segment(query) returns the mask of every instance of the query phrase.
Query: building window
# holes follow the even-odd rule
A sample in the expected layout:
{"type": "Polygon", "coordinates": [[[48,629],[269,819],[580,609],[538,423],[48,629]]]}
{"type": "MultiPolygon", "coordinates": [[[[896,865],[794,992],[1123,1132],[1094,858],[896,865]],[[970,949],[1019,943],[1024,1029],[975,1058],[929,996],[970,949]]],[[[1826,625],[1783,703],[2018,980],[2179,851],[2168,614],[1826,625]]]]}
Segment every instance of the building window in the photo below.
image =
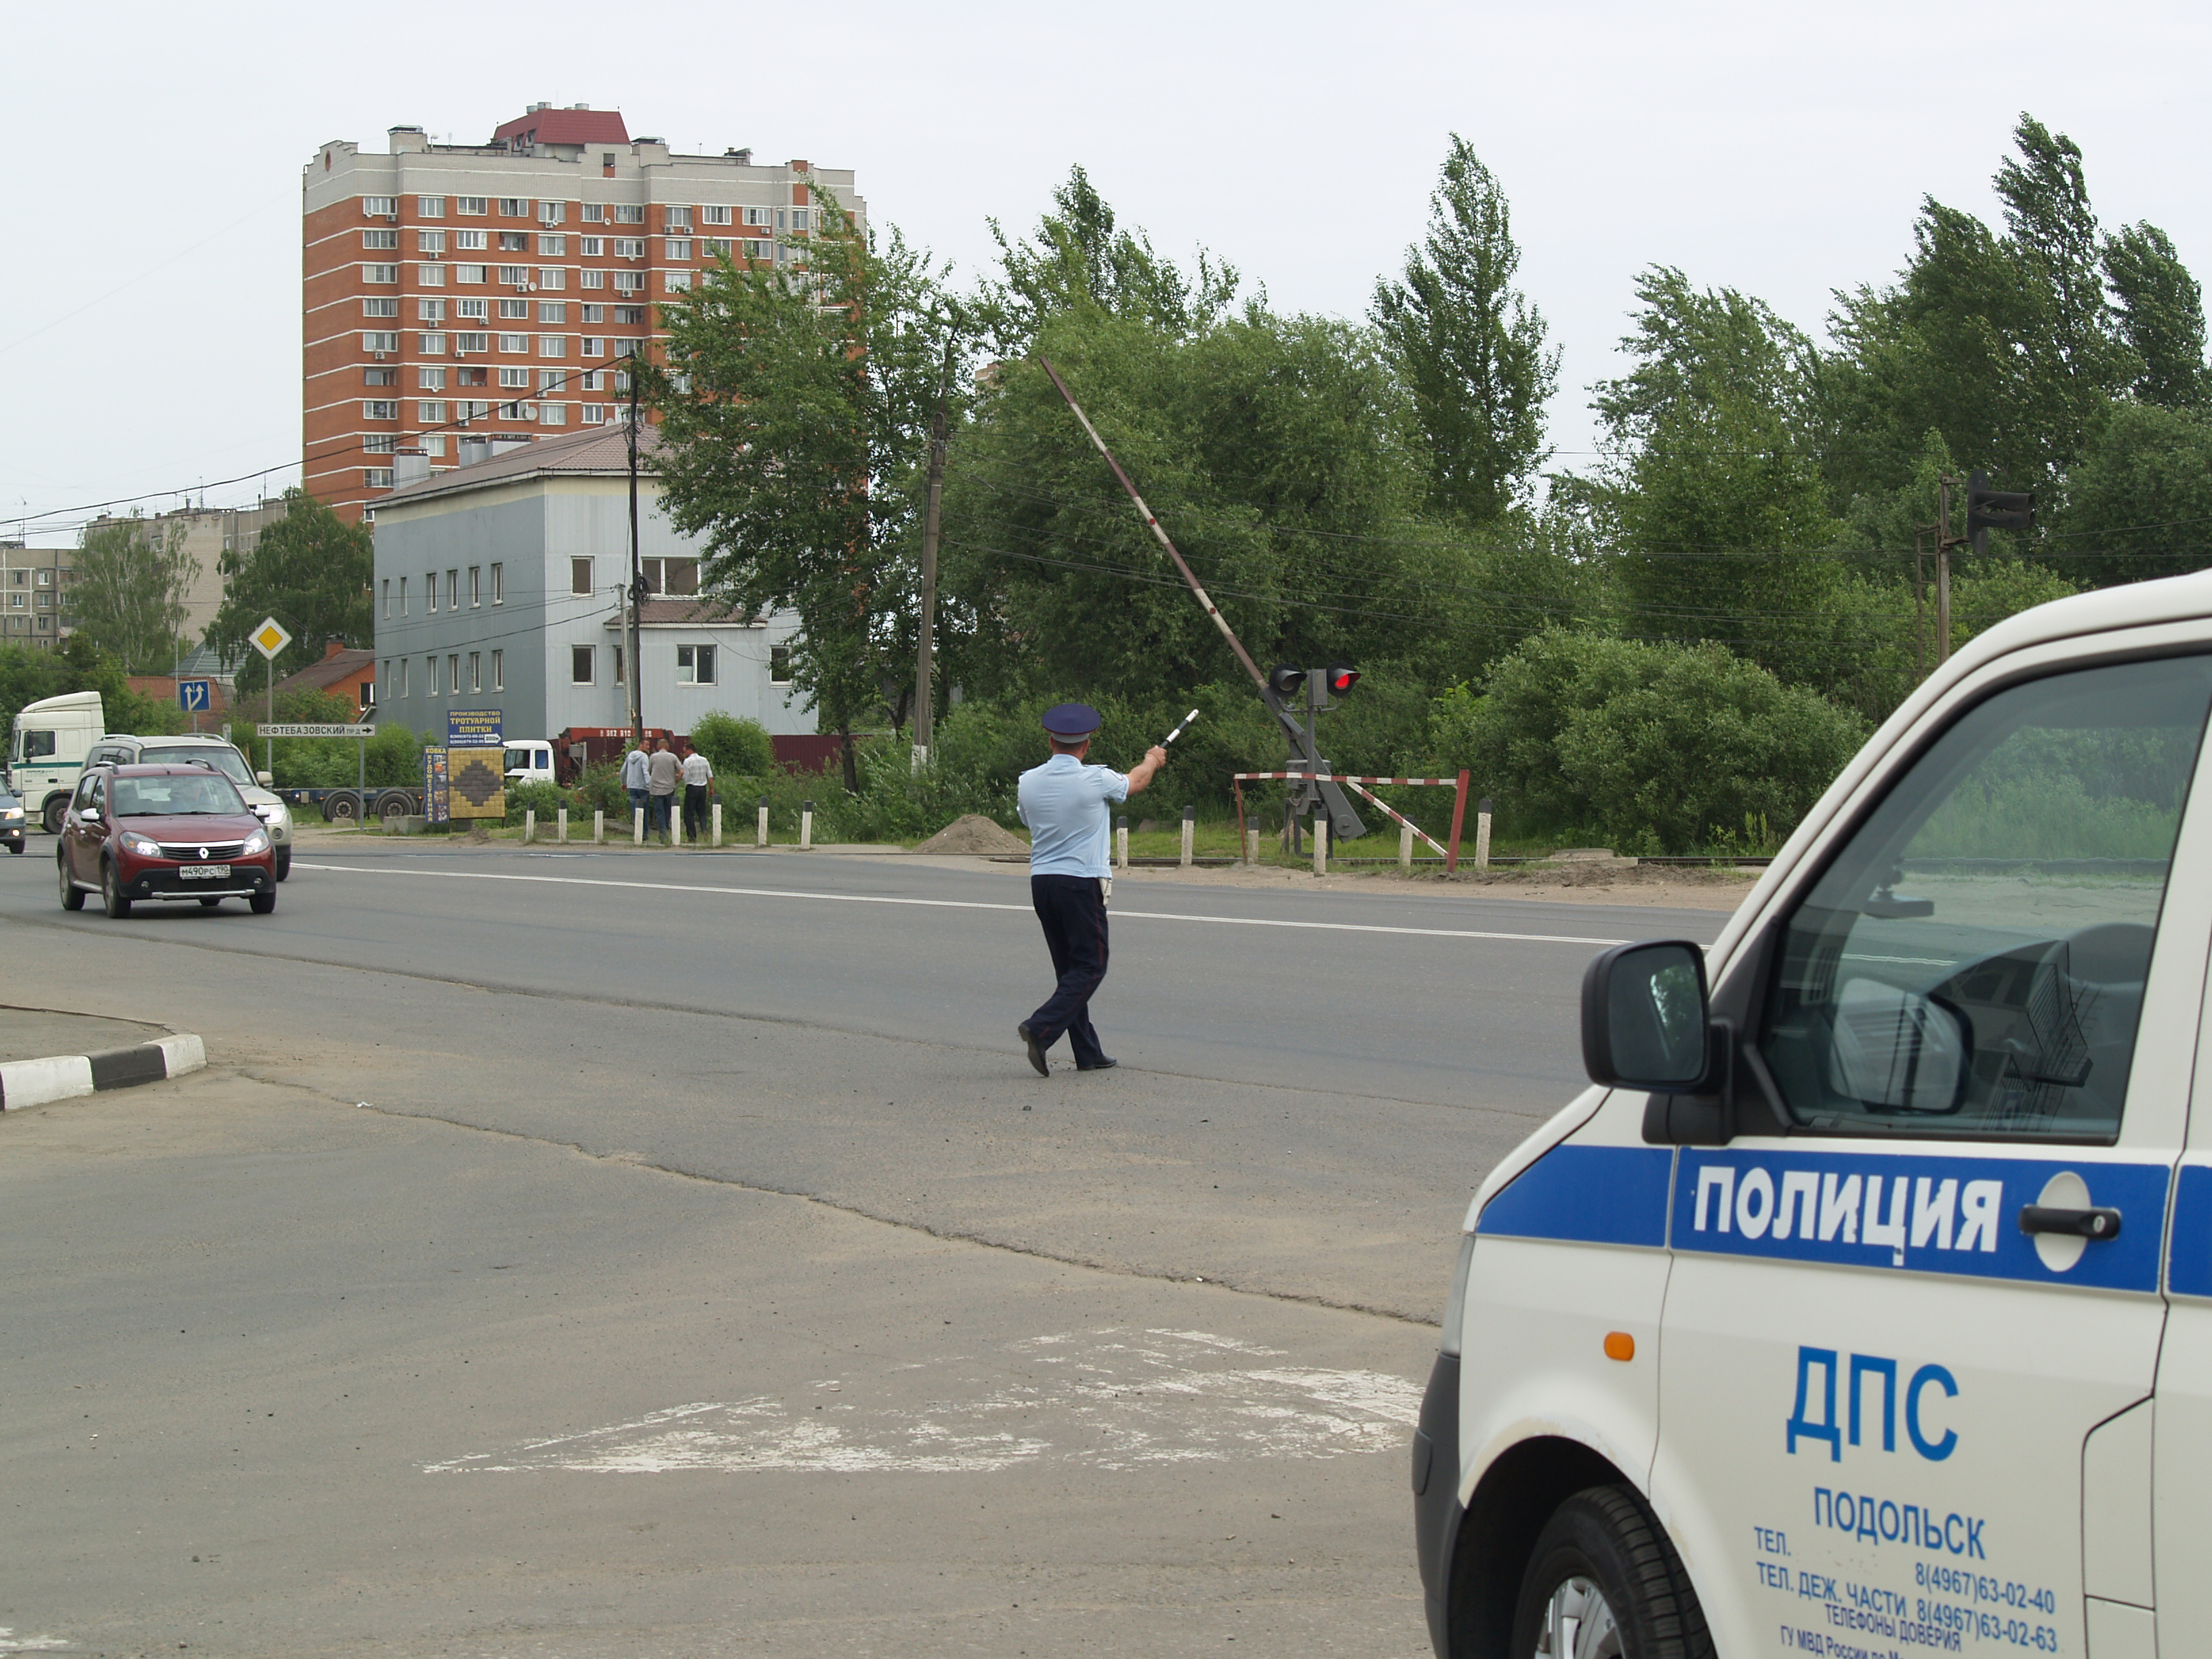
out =
{"type": "Polygon", "coordinates": [[[501,319],[510,320],[527,320],[531,315],[530,302],[526,300],[504,300],[498,301],[498,313],[501,319]]]}
{"type": "Polygon", "coordinates": [[[501,217],[527,217],[531,210],[528,203],[521,198],[498,198],[498,211],[501,217]]]}
{"type": "Polygon", "coordinates": [[[646,218],[642,204],[616,204],[614,213],[614,222],[619,223],[642,225],[646,218]]]}
{"type": "Polygon", "coordinates": [[[482,297],[466,297],[455,301],[455,314],[460,320],[488,320],[489,302],[482,297]]]}
{"type": "Polygon", "coordinates": [[[495,606],[502,605],[504,600],[503,563],[495,562],[489,566],[491,602],[495,606]]]}
{"type": "Polygon", "coordinates": [[[438,577],[435,570],[426,572],[425,584],[426,613],[434,614],[438,611],[438,577]]]}
{"type": "Polygon", "coordinates": [[[418,390],[442,391],[446,385],[447,370],[442,367],[418,366],[418,390]]]}
{"type": "Polygon", "coordinates": [[[562,335],[541,335],[538,340],[538,355],[540,358],[558,359],[565,356],[566,337],[562,335]]]}
{"type": "Polygon", "coordinates": [[[469,603],[471,609],[481,605],[482,600],[481,580],[481,567],[470,567],[468,572],[469,603]]]}
{"type": "Polygon", "coordinates": [[[446,285],[447,268],[441,264],[423,264],[417,266],[417,277],[418,286],[428,287],[441,287],[446,285]]]}
{"type": "Polygon", "coordinates": [[[624,258],[641,258],[645,256],[646,247],[645,240],[641,238],[615,238],[612,244],[614,257],[624,258]]]}
{"type": "Polygon", "coordinates": [[[363,400],[362,407],[363,418],[367,420],[394,420],[398,418],[398,404],[396,400],[384,399],[363,400]]]}
{"type": "Polygon", "coordinates": [[[447,302],[444,299],[417,298],[417,323],[441,326],[446,319],[447,302]]]}
{"type": "Polygon", "coordinates": [[[447,232],[440,230],[417,230],[417,251],[419,254],[443,256],[447,249],[447,232]]]}
{"type": "Polygon", "coordinates": [[[689,229],[692,222],[692,211],[690,207],[671,205],[664,209],[664,229],[689,229]]]}
{"type": "Polygon", "coordinates": [[[442,196],[418,196],[417,202],[418,216],[428,218],[441,218],[445,216],[446,207],[445,199],[442,196]]]}
{"type": "Polygon", "coordinates": [[[531,349],[530,337],[521,333],[503,333],[499,336],[499,349],[501,353],[527,356],[531,349]]]}
{"type": "Polygon", "coordinates": [[[580,420],[581,424],[605,424],[606,418],[606,405],[594,404],[580,404],[580,420]]]}
{"type": "Polygon", "coordinates": [[[537,251],[540,257],[566,257],[566,235],[541,235],[538,238],[537,251]]]}
{"type": "Polygon", "coordinates": [[[700,214],[701,223],[709,225],[729,225],[732,222],[732,209],[726,205],[708,205],[702,208],[700,214]]]}
{"type": "Polygon", "coordinates": [[[429,432],[422,435],[419,441],[421,447],[428,456],[442,457],[446,454],[446,434],[441,432],[429,432]]]}
{"type": "Polygon", "coordinates": [[[580,289],[593,290],[603,289],[605,286],[604,271],[597,269],[585,269],[579,273],[579,284],[580,289]]]}
{"type": "Polygon", "coordinates": [[[481,197],[462,196],[455,198],[455,208],[457,215],[464,216],[483,216],[487,211],[487,198],[481,197]]]}
{"type": "Polygon", "coordinates": [[[366,317],[381,319],[397,319],[400,313],[397,297],[366,297],[362,301],[362,314],[366,317]]]}
{"type": "Polygon", "coordinates": [[[688,238],[679,239],[664,239],[665,258],[671,262],[689,261],[692,256],[691,240],[688,238]]]}
{"type": "Polygon", "coordinates": [[[541,424],[550,426],[563,426],[567,424],[567,404],[555,402],[551,403],[542,403],[539,406],[539,421],[541,424]]]}
{"type": "Polygon", "coordinates": [[[557,268],[538,268],[536,279],[538,287],[541,289],[550,291],[562,291],[565,287],[565,270],[557,268]]]}
{"type": "Polygon", "coordinates": [[[589,595],[593,592],[592,575],[592,560],[589,557],[575,557],[571,559],[571,593],[578,595],[589,595]]]}
{"type": "Polygon", "coordinates": [[[743,211],[743,223],[747,226],[765,228],[770,225],[770,210],[764,206],[746,206],[743,211]]]}
{"type": "Polygon", "coordinates": [[[461,688],[459,654],[456,653],[448,654],[447,659],[449,686],[451,694],[458,694],[461,688]]]}
{"type": "Polygon", "coordinates": [[[477,285],[485,283],[487,267],[482,264],[463,264],[453,267],[453,277],[457,285],[477,285]]]}
{"type": "Polygon", "coordinates": [[[614,669],[613,682],[617,687],[625,684],[624,672],[625,668],[623,647],[618,644],[612,647],[614,669]]]}
{"type": "Polygon", "coordinates": [[[600,304],[586,302],[581,306],[580,321],[588,324],[600,323],[604,321],[605,307],[600,304]]]}
{"type": "Polygon", "coordinates": [[[475,229],[459,229],[454,234],[454,246],[459,252],[483,252],[487,247],[487,232],[475,229]]]}
{"type": "Polygon", "coordinates": [[[391,284],[398,282],[398,266],[395,264],[368,264],[362,267],[364,282],[375,284],[391,284]]]}
{"type": "MultiPolygon", "coordinates": [[[[489,350],[489,334],[479,331],[465,331],[455,334],[453,337],[455,351],[464,354],[470,352],[483,353],[489,350]]],[[[464,380],[467,384],[480,384],[481,380],[464,380]]]]}
{"type": "Polygon", "coordinates": [[[773,257],[773,243],[768,240],[747,239],[742,241],[742,247],[744,257],[750,260],[765,261],[773,257]]]}
{"type": "Polygon", "coordinates": [[[529,238],[525,233],[498,233],[497,247],[503,252],[526,252],[529,246],[529,238]]]}
{"type": "Polygon", "coordinates": [[[362,198],[364,215],[373,217],[388,217],[397,214],[397,198],[383,196],[365,196],[362,198]]]}
{"type": "Polygon", "coordinates": [[[704,238],[701,244],[702,256],[708,258],[726,258],[732,252],[732,244],[728,239],[704,238]]]}
{"type": "Polygon", "coordinates": [[[470,689],[472,692],[480,692],[483,689],[480,652],[472,651],[468,653],[470,689]]]}
{"type": "Polygon", "coordinates": [[[598,236],[586,236],[580,239],[580,252],[582,257],[590,258],[602,257],[604,251],[604,239],[598,236]]]}
{"type": "Polygon", "coordinates": [[[792,684],[792,678],[789,646],[771,646],[769,656],[769,681],[772,685],[787,685],[792,684]]]}
{"type": "Polygon", "coordinates": [[[459,580],[459,572],[458,568],[449,568],[446,574],[446,588],[449,610],[457,611],[461,608],[461,592],[459,580]]]}
{"type": "Polygon", "coordinates": [[[447,405],[443,400],[423,400],[418,402],[418,423],[428,426],[442,425],[447,420],[447,405]]]}
{"type": "Polygon", "coordinates": [[[403,575],[399,580],[399,614],[403,618],[409,615],[408,579],[403,575]]]}
{"type": "Polygon", "coordinates": [[[389,489],[393,485],[393,469],[388,467],[363,469],[364,486],[370,488],[389,489]]]}
{"type": "Polygon", "coordinates": [[[516,265],[499,265],[497,269],[497,279],[500,285],[513,288],[526,288],[530,279],[529,267],[516,265]]]}
{"type": "Polygon", "coordinates": [[[538,307],[538,319],[541,324],[547,323],[564,324],[567,319],[567,304],[562,301],[540,301],[538,307]]]}
{"type": "Polygon", "coordinates": [[[595,647],[589,645],[577,645],[571,647],[571,674],[573,684],[589,685],[595,684],[595,647]]]}
{"type": "Polygon", "coordinates": [[[601,204],[586,203],[580,206],[580,217],[584,222],[596,223],[603,222],[605,219],[605,209],[601,204]]]}
{"type": "Polygon", "coordinates": [[[665,292],[672,293],[689,292],[692,284],[692,274],[688,270],[671,270],[664,273],[665,292]]]}
{"type": "Polygon", "coordinates": [[[642,290],[646,282],[646,272],[617,270],[613,274],[613,287],[618,294],[635,294],[642,290]]]}
{"type": "Polygon", "coordinates": [[[365,453],[374,454],[391,454],[396,452],[398,439],[397,434],[370,434],[363,436],[362,446],[365,453]]]}
{"type": "Polygon", "coordinates": [[[503,672],[503,652],[498,648],[491,652],[492,689],[495,691],[504,691],[503,672]]]}
{"type": "Polygon", "coordinates": [[[643,325],[646,321],[645,307],[639,306],[619,306],[615,308],[614,322],[620,325],[643,325]]]}
{"type": "Polygon", "coordinates": [[[402,698],[409,696],[409,667],[410,659],[404,657],[398,659],[396,664],[398,696],[402,698]]]}
{"type": "Polygon", "coordinates": [[[526,368],[501,368],[499,371],[499,384],[503,388],[527,389],[530,384],[529,371],[526,368]]]}
{"type": "MultiPolygon", "coordinates": [[[[383,618],[390,619],[392,614],[391,606],[392,598],[392,579],[386,578],[381,581],[382,597],[381,611],[383,618]]],[[[387,673],[389,665],[387,662],[387,673]]]]}
{"type": "Polygon", "coordinates": [[[709,685],[715,683],[715,647],[712,645],[680,646],[677,647],[677,682],[680,684],[709,685]]]}
{"type": "Polygon", "coordinates": [[[371,368],[364,370],[364,384],[372,386],[395,386],[398,384],[398,370],[390,368],[371,368]]]}
{"type": "Polygon", "coordinates": [[[584,337],[581,340],[580,356],[588,358],[605,356],[605,342],[602,337],[584,337]]]}
{"type": "Polygon", "coordinates": [[[366,251],[396,250],[398,246],[398,231],[392,228],[368,229],[362,232],[362,246],[366,251]]]}
{"type": "Polygon", "coordinates": [[[563,222],[564,204],[558,201],[541,201],[538,204],[539,223],[549,225],[556,225],[563,222]]]}

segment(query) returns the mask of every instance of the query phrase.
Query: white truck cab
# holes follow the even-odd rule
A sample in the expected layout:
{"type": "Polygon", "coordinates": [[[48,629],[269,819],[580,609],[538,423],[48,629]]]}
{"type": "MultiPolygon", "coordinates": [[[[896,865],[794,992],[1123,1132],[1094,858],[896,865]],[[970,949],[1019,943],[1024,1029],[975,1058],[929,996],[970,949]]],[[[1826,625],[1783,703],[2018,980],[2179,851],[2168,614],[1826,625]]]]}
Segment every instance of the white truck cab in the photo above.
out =
{"type": "Polygon", "coordinates": [[[2021,1653],[2136,1659],[2212,1651],[2212,1585],[2197,1577],[2212,1545],[2212,1062],[2205,994],[2212,929],[2212,787],[2197,794],[2212,696],[2212,573],[2084,595],[2011,618],[1954,657],[1886,723],[1814,806],[1711,949],[1665,942],[1616,947],[1592,963],[1582,991],[1587,1090],[1493,1171],[1475,1196],[1413,1458],[1418,1547],[1434,1650],[1446,1656],[1875,1656],[2021,1653]]]}
{"type": "Polygon", "coordinates": [[[12,723],[6,758],[9,785],[29,814],[40,820],[49,834],[58,834],[88,750],[104,732],[105,717],[100,696],[96,691],[81,691],[35,702],[22,707],[12,723]]]}
{"type": "Polygon", "coordinates": [[[504,769],[506,781],[511,784],[534,781],[553,784],[556,781],[553,745],[549,738],[509,739],[505,743],[504,769]]]}

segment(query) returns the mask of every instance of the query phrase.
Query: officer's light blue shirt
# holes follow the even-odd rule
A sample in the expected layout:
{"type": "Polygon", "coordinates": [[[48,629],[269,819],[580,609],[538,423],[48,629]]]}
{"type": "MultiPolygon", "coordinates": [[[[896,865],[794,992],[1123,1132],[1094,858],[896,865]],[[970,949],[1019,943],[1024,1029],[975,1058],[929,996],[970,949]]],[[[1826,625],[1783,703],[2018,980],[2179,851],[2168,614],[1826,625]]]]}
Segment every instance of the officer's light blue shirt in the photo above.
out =
{"type": "Polygon", "coordinates": [[[1043,764],[1020,774],[1018,790],[1018,815],[1031,832],[1030,872],[1104,878],[1109,875],[1110,820],[1109,803],[1126,801],[1130,788],[1127,776],[1105,767],[1085,765],[1073,754],[1055,754],[1043,764]]]}

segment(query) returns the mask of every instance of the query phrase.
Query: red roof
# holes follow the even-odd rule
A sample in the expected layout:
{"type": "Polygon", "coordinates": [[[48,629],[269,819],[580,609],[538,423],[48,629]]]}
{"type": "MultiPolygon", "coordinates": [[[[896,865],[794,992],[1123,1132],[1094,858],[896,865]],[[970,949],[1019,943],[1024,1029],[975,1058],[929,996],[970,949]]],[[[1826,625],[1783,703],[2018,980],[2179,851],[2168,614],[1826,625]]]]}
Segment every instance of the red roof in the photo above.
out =
{"type": "Polygon", "coordinates": [[[620,112],[546,106],[501,125],[491,138],[494,144],[518,140],[540,145],[586,145],[604,143],[626,144],[629,139],[620,112]]]}

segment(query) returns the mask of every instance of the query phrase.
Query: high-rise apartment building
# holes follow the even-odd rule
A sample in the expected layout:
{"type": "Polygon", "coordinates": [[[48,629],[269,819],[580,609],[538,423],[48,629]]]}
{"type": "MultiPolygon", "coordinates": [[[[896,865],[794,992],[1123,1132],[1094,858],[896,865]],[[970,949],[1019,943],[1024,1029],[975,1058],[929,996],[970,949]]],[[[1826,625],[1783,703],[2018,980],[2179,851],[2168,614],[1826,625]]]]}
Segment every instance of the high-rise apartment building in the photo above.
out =
{"type": "Polygon", "coordinates": [[[433,144],[420,127],[392,128],[387,155],[366,155],[349,141],[326,143],[307,167],[303,184],[304,487],[350,520],[361,518],[392,485],[396,454],[422,450],[434,471],[455,465],[457,434],[533,436],[621,420],[627,385],[619,360],[661,334],[659,305],[689,289],[720,254],[762,265],[804,263],[805,238],[820,228],[818,185],[866,228],[851,170],[814,169],[805,160],[757,166],[746,149],[714,156],[677,155],[659,138],[630,138],[619,112],[535,104],[480,146],[433,144]]]}

